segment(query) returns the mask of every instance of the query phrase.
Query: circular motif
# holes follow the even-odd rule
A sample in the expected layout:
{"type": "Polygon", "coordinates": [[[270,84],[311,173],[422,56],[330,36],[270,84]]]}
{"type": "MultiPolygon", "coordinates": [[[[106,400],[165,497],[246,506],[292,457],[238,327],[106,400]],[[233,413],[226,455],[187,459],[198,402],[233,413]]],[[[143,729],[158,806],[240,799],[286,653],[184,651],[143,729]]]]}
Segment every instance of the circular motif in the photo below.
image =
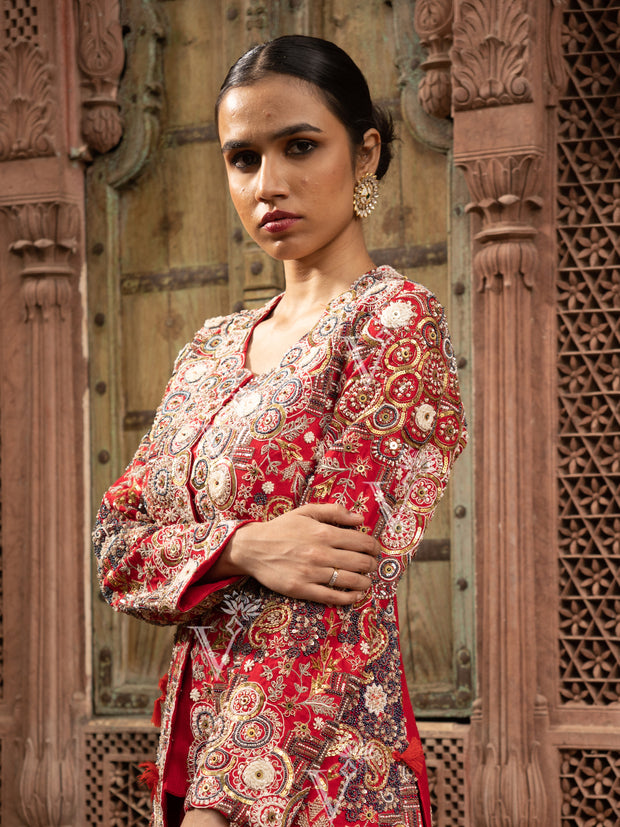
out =
{"type": "Polygon", "coordinates": [[[282,367],[295,363],[299,359],[303,352],[303,348],[297,344],[287,352],[282,359],[280,363],[282,367]]]}
{"type": "Polygon", "coordinates": [[[445,365],[442,357],[440,351],[435,349],[431,351],[424,357],[421,369],[421,374],[425,387],[426,392],[430,395],[436,398],[440,397],[446,387],[447,381],[447,374],[445,365]]]}
{"type": "Polygon", "coordinates": [[[213,503],[217,508],[222,509],[228,508],[232,503],[236,494],[236,476],[231,461],[227,458],[221,458],[209,471],[207,482],[207,489],[210,497],[213,503]]]}
{"type": "Polygon", "coordinates": [[[225,428],[211,427],[204,435],[199,444],[197,453],[201,455],[216,458],[222,454],[228,447],[233,437],[233,431],[229,428],[225,428]]]}
{"type": "Polygon", "coordinates": [[[245,748],[255,748],[262,747],[269,743],[273,735],[273,726],[269,720],[263,716],[257,716],[249,720],[238,724],[233,732],[233,741],[237,746],[245,748]]]}
{"type": "Polygon", "coordinates": [[[252,423],[252,431],[257,438],[275,437],[281,430],[285,421],[284,412],[281,406],[277,405],[271,405],[252,423]]]}
{"type": "Polygon", "coordinates": [[[368,410],[376,399],[380,392],[378,386],[374,385],[369,382],[362,380],[356,380],[347,385],[338,402],[337,409],[346,420],[353,421],[357,420],[361,414],[368,410]]]}
{"type": "Polygon", "coordinates": [[[412,366],[418,361],[419,355],[419,351],[417,346],[413,340],[408,338],[391,346],[387,350],[384,357],[385,366],[397,368],[408,368],[411,370],[412,366]]]}
{"type": "Polygon", "coordinates": [[[157,496],[164,497],[167,495],[169,487],[169,471],[165,468],[159,468],[153,476],[153,491],[157,496]]]}
{"type": "Polygon", "coordinates": [[[436,347],[439,340],[439,333],[437,327],[433,321],[427,321],[422,327],[422,333],[425,340],[429,347],[436,347]]]}
{"type": "Polygon", "coordinates": [[[435,434],[437,441],[447,446],[454,446],[458,440],[460,423],[458,418],[452,412],[438,417],[437,425],[435,434]]]}
{"type": "Polygon", "coordinates": [[[385,402],[371,417],[371,428],[376,432],[391,432],[397,430],[400,426],[404,417],[404,413],[400,411],[394,406],[385,402]]]}
{"type": "Polygon", "coordinates": [[[272,785],[276,775],[273,765],[265,758],[259,758],[249,763],[243,771],[242,778],[247,787],[254,790],[263,790],[272,785]]]}
{"type": "Polygon", "coordinates": [[[207,480],[208,474],[208,464],[204,457],[195,461],[191,477],[191,482],[196,491],[202,490],[207,480]]]}
{"type": "Polygon", "coordinates": [[[309,337],[315,342],[328,337],[334,332],[338,322],[338,314],[331,314],[320,321],[316,328],[312,331],[309,337]]]}
{"type": "Polygon", "coordinates": [[[409,495],[409,500],[416,511],[423,512],[429,511],[433,509],[438,495],[438,483],[427,476],[416,479],[409,495]]]}
{"type": "Polygon", "coordinates": [[[258,391],[253,391],[237,398],[235,405],[237,411],[240,416],[247,416],[258,408],[262,400],[262,394],[258,391]]]}
{"type": "Polygon", "coordinates": [[[257,684],[249,682],[235,688],[232,692],[228,700],[227,707],[232,717],[238,721],[243,721],[248,720],[259,714],[265,702],[265,696],[262,688],[257,684]]]}
{"type": "Polygon", "coordinates": [[[299,379],[295,378],[291,378],[275,390],[272,399],[273,403],[279,406],[293,405],[300,397],[302,392],[302,385],[299,379]]]}
{"type": "Polygon", "coordinates": [[[409,406],[413,404],[419,396],[420,391],[418,378],[415,373],[401,372],[389,378],[386,384],[386,395],[388,399],[396,405],[409,406]]]}
{"type": "Polygon", "coordinates": [[[377,570],[379,577],[386,582],[392,582],[398,579],[402,570],[402,564],[397,559],[389,558],[384,558],[380,563],[377,570]]]}
{"type": "Polygon", "coordinates": [[[190,393],[187,391],[178,391],[170,394],[164,401],[163,410],[170,413],[174,413],[189,399],[190,393]]]}
{"type": "Polygon", "coordinates": [[[184,560],[184,545],[179,537],[167,537],[165,544],[160,547],[160,558],[163,564],[168,567],[175,567],[184,560]]]}
{"type": "Polygon", "coordinates": [[[172,482],[179,487],[185,485],[188,479],[191,459],[189,451],[184,451],[176,456],[172,464],[172,482]]]}
{"type": "Polygon", "coordinates": [[[273,827],[287,823],[287,811],[291,804],[286,798],[278,796],[261,797],[254,801],[251,808],[248,822],[259,827],[273,827]]]}
{"type": "Polygon", "coordinates": [[[415,410],[415,424],[422,432],[427,433],[432,429],[436,414],[435,408],[427,403],[423,403],[415,410]]]}
{"type": "Polygon", "coordinates": [[[156,439],[160,438],[168,429],[173,420],[173,416],[166,414],[161,417],[156,423],[153,433],[153,438],[156,439]]]}
{"type": "Polygon", "coordinates": [[[389,329],[396,329],[408,325],[413,315],[413,309],[408,302],[396,301],[389,304],[382,310],[379,317],[382,324],[389,329]]]}
{"type": "Polygon", "coordinates": [[[184,380],[189,383],[194,383],[200,381],[204,376],[207,370],[207,366],[203,361],[190,363],[184,371],[183,376],[184,380]]]}
{"type": "Polygon", "coordinates": [[[183,450],[191,445],[201,430],[201,423],[197,420],[191,420],[178,429],[172,438],[170,444],[170,453],[174,455],[179,453],[183,450]]]}
{"type": "Polygon", "coordinates": [[[218,333],[211,336],[204,341],[201,347],[204,352],[214,351],[218,349],[223,341],[223,337],[221,333],[218,333]]]}
{"type": "Polygon", "coordinates": [[[401,509],[387,525],[381,536],[382,545],[388,550],[400,553],[404,553],[410,550],[419,540],[422,534],[422,528],[419,524],[415,514],[405,512],[401,509]]]}
{"type": "Polygon", "coordinates": [[[201,768],[204,773],[220,773],[226,770],[230,765],[232,761],[232,757],[226,752],[220,749],[215,749],[206,753],[201,768]]]}

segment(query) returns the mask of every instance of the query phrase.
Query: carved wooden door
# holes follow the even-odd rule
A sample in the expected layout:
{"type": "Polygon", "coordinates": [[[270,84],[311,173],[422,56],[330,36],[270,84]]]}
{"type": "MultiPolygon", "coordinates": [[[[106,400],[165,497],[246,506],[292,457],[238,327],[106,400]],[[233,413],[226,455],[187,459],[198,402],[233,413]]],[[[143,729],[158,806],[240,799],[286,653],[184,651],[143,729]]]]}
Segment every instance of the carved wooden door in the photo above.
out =
{"type": "MultiPolygon", "coordinates": [[[[400,90],[410,82],[410,67],[416,56],[411,4],[341,0],[326,2],[212,2],[180,0],[158,3],[127,0],[123,12],[127,60],[122,90],[123,140],[116,151],[95,161],[88,177],[89,324],[91,353],[93,508],[130,458],[152,418],[178,351],[207,317],[263,301],[283,287],[281,268],[247,239],[230,204],[212,113],[219,85],[231,63],[250,45],[283,33],[308,33],[334,40],[350,52],[366,73],[373,96],[394,112],[400,138],[376,213],[367,221],[367,240],[375,262],[388,264],[434,290],[447,309],[468,395],[468,301],[461,270],[448,267],[455,250],[447,243],[450,228],[464,269],[467,245],[457,182],[452,180],[446,135],[439,151],[415,139],[401,111],[400,90]]],[[[412,696],[419,712],[432,718],[468,716],[473,696],[472,592],[469,464],[463,460],[416,561],[400,590],[405,665],[412,696]]],[[[133,715],[147,753],[154,737],[144,727],[162,673],[166,671],[171,632],[114,614],[100,597],[93,583],[93,701],[96,716],[133,715]]],[[[462,800],[463,734],[442,741],[429,723],[428,745],[431,769],[442,766],[443,784],[462,800]]],[[[98,765],[105,738],[124,738],[112,720],[106,727],[101,716],[88,733],[91,764],[98,765]]],[[[126,804],[139,822],[142,803],[126,804]]]]}

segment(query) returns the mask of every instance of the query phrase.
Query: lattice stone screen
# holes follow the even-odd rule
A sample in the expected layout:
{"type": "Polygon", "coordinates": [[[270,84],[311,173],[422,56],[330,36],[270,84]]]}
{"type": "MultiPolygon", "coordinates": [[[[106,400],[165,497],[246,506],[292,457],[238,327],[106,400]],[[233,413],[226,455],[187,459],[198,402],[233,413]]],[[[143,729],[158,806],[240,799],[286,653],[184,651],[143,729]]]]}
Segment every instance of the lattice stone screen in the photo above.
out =
{"type": "MultiPolygon", "coordinates": [[[[154,759],[157,743],[157,734],[152,728],[148,730],[118,731],[98,727],[85,732],[85,770],[84,785],[86,824],[104,827],[148,827],[150,811],[150,797],[146,788],[137,782],[141,771],[137,764],[154,759]]],[[[464,737],[468,728],[463,726],[463,735],[453,733],[449,735],[427,731],[422,735],[429,768],[431,793],[435,827],[465,827],[465,799],[464,737]]]]}
{"type": "Polygon", "coordinates": [[[32,0],[3,0],[2,7],[3,25],[7,39],[12,42],[23,39],[38,42],[38,14],[37,3],[32,0]]]}
{"type": "Polygon", "coordinates": [[[138,778],[142,771],[138,766],[141,762],[154,760],[157,744],[157,733],[152,729],[145,731],[113,731],[99,728],[85,732],[85,773],[84,786],[86,825],[100,825],[104,827],[148,827],[150,812],[150,794],[144,786],[138,783],[138,778]]]}
{"type": "Polygon", "coordinates": [[[562,827],[582,827],[582,825],[607,825],[616,827],[620,822],[620,752],[572,749],[563,751],[561,755],[562,813],[562,827]]]}
{"type": "Polygon", "coordinates": [[[558,225],[559,277],[558,286],[560,413],[559,470],[560,618],[561,695],[563,703],[603,706],[620,701],[620,258],[617,239],[620,226],[619,52],[611,49],[618,41],[620,2],[572,0],[565,15],[564,44],[569,85],[559,109],[558,174],[558,225]]]}

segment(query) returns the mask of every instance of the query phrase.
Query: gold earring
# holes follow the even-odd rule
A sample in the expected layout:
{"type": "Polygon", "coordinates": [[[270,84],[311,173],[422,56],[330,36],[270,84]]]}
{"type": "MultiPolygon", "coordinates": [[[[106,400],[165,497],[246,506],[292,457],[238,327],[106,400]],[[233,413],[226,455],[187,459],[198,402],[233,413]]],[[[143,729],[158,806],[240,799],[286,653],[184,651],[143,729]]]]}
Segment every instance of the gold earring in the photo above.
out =
{"type": "Polygon", "coordinates": [[[377,203],[379,194],[378,181],[375,173],[367,173],[356,182],[353,195],[353,206],[355,215],[360,218],[365,218],[370,215],[377,203]]]}

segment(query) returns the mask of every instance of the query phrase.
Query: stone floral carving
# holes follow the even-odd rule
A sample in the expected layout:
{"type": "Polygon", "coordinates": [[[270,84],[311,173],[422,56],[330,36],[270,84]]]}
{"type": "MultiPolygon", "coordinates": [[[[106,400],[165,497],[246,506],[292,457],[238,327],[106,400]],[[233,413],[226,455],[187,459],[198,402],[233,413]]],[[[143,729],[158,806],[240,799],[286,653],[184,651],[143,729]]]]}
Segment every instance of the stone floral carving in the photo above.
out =
{"type": "Polygon", "coordinates": [[[428,58],[420,65],[425,74],[420,82],[418,92],[420,103],[427,113],[439,118],[447,118],[451,112],[451,84],[450,73],[451,67],[450,50],[452,43],[453,0],[418,0],[415,5],[414,24],[422,45],[429,53],[428,58]]]}
{"type": "Polygon", "coordinates": [[[51,124],[52,100],[52,70],[43,53],[37,46],[25,39],[7,45],[0,55],[0,161],[51,155],[54,151],[51,124]]]}
{"type": "Polygon", "coordinates": [[[481,289],[497,286],[497,280],[503,280],[504,285],[514,284],[520,275],[528,288],[533,286],[537,262],[537,254],[534,242],[537,231],[533,224],[533,211],[543,206],[540,195],[541,179],[540,175],[541,159],[538,154],[528,153],[520,155],[480,157],[469,160],[458,160],[458,165],[463,168],[472,200],[466,207],[467,211],[477,214],[481,220],[482,226],[475,239],[479,246],[474,258],[474,273],[481,289]]]}
{"type": "Polygon", "coordinates": [[[459,9],[459,16],[454,28],[454,45],[452,53],[453,71],[453,106],[455,110],[465,110],[483,107],[520,103],[533,100],[529,81],[525,74],[529,56],[530,32],[530,19],[524,8],[524,0],[462,0],[459,9]]]}
{"type": "Polygon", "coordinates": [[[24,279],[23,287],[27,314],[27,319],[31,319],[36,308],[40,309],[46,319],[52,307],[58,306],[62,309],[68,304],[71,294],[71,286],[68,277],[73,276],[75,271],[71,260],[77,249],[79,234],[79,214],[77,205],[56,201],[55,202],[31,203],[11,206],[8,210],[13,218],[13,234],[15,239],[10,245],[9,250],[22,258],[21,274],[24,279]]]}
{"type": "Polygon", "coordinates": [[[122,134],[122,126],[117,99],[118,84],[124,61],[124,57],[118,0],[79,0],[78,7],[79,33],[78,64],[83,76],[82,87],[82,133],[89,147],[104,154],[118,144],[122,134]]]}

